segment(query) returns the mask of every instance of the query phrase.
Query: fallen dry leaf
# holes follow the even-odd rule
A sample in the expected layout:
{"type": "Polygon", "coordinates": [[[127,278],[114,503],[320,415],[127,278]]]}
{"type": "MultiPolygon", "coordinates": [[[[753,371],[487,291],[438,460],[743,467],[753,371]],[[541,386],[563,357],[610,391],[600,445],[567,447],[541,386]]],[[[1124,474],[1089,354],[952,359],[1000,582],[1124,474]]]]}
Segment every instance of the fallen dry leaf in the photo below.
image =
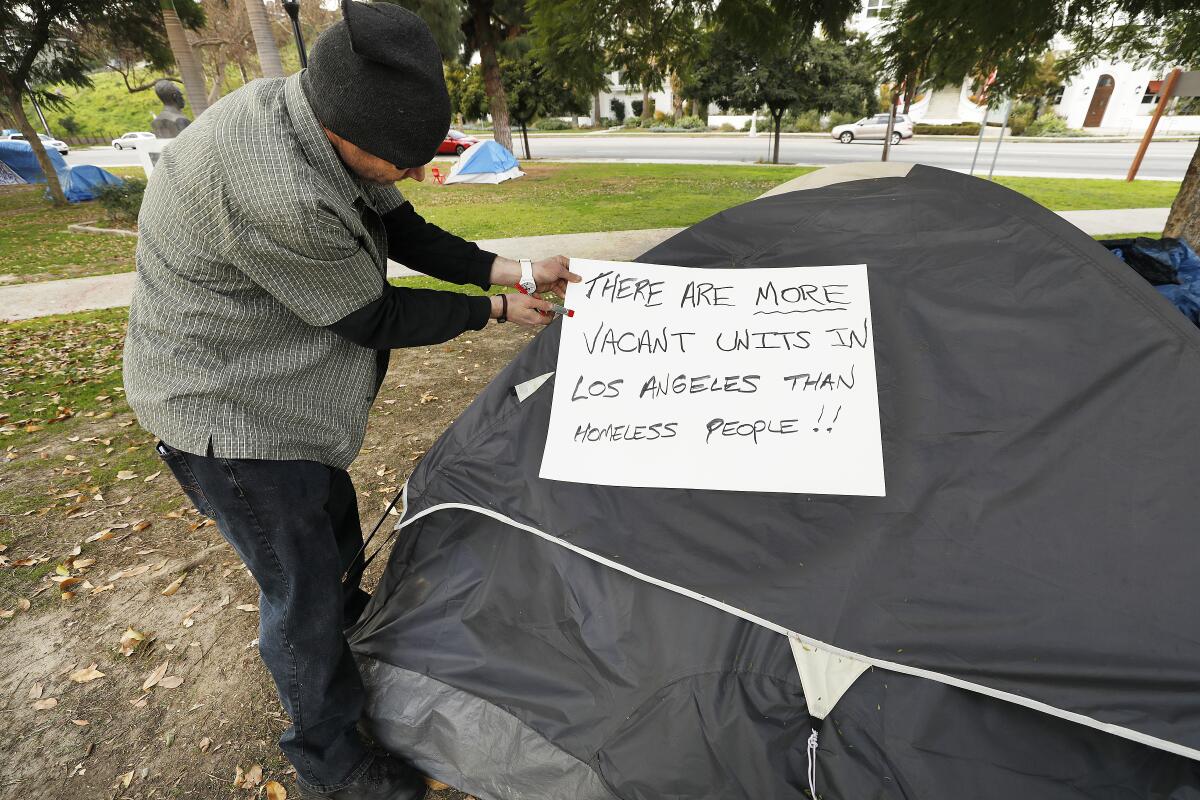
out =
{"type": "Polygon", "coordinates": [[[41,698],[45,687],[40,683],[35,683],[30,689],[28,698],[36,700],[41,698]]]}
{"type": "Polygon", "coordinates": [[[199,742],[199,749],[203,752],[207,752],[211,745],[212,741],[209,737],[203,737],[199,742]]]}
{"type": "Polygon", "coordinates": [[[97,587],[92,590],[92,594],[97,594],[111,590],[115,587],[113,583],[107,583],[107,584],[97,587]]]}
{"type": "Polygon", "coordinates": [[[241,788],[250,789],[256,788],[262,780],[263,775],[261,765],[256,764],[244,773],[243,779],[243,783],[241,788]]]}
{"type": "Polygon", "coordinates": [[[120,641],[120,653],[128,658],[142,643],[145,639],[145,635],[129,626],[126,631],[122,634],[120,641]]]}
{"type": "Polygon", "coordinates": [[[234,607],[238,610],[251,613],[258,612],[258,606],[251,604],[240,604],[234,607]]]}
{"type": "Polygon", "coordinates": [[[77,726],[82,727],[88,726],[91,722],[89,720],[79,719],[73,719],[72,723],[77,726]]]}
{"type": "Polygon", "coordinates": [[[123,775],[118,776],[118,780],[123,788],[129,788],[134,777],[134,771],[131,770],[123,775]]]}
{"type": "Polygon", "coordinates": [[[72,673],[69,677],[71,681],[79,683],[85,683],[105,677],[105,673],[101,672],[97,669],[97,663],[93,663],[85,668],[72,673]]]}
{"type": "Polygon", "coordinates": [[[134,479],[138,477],[136,473],[130,470],[122,470],[117,473],[117,480],[130,480],[134,479]]]}
{"type": "Polygon", "coordinates": [[[91,543],[99,541],[105,541],[114,537],[113,528],[106,528],[86,538],[84,543],[91,543]]]}
{"type": "Polygon", "coordinates": [[[181,587],[188,574],[185,572],[163,589],[161,593],[162,596],[173,596],[181,587]]]}
{"type": "Polygon", "coordinates": [[[16,609],[0,610],[0,619],[9,619],[13,617],[16,613],[16,609]]]}
{"type": "Polygon", "coordinates": [[[438,781],[432,778],[426,777],[425,780],[428,788],[434,791],[444,791],[451,788],[448,784],[438,781]]]}
{"type": "Polygon", "coordinates": [[[58,705],[58,699],[51,697],[38,700],[32,704],[33,709],[39,711],[53,709],[58,705]]]}
{"type": "Polygon", "coordinates": [[[132,524],[132,528],[133,532],[140,532],[145,530],[149,528],[152,523],[148,520],[143,519],[136,522],[132,524]]]}
{"type": "Polygon", "coordinates": [[[143,479],[144,482],[150,482],[154,480],[161,475],[161,471],[157,471],[143,479]]]}
{"type": "Polygon", "coordinates": [[[182,684],[184,679],[179,676],[163,677],[158,683],[158,687],[166,689],[172,689],[177,688],[182,684]]]}
{"type": "Polygon", "coordinates": [[[18,606],[20,610],[24,611],[28,611],[31,606],[31,602],[26,598],[20,598],[18,601],[18,606]]]}
{"type": "Polygon", "coordinates": [[[150,673],[145,680],[141,687],[141,691],[146,692],[160,682],[165,675],[169,665],[169,661],[164,661],[161,665],[150,673]]]}
{"type": "Polygon", "coordinates": [[[265,785],[265,797],[269,800],[286,800],[287,796],[286,788],[281,784],[273,780],[269,780],[265,785]]]}
{"type": "Polygon", "coordinates": [[[80,570],[84,569],[96,563],[96,559],[92,558],[88,558],[86,559],[73,559],[70,565],[73,569],[80,570]]]}

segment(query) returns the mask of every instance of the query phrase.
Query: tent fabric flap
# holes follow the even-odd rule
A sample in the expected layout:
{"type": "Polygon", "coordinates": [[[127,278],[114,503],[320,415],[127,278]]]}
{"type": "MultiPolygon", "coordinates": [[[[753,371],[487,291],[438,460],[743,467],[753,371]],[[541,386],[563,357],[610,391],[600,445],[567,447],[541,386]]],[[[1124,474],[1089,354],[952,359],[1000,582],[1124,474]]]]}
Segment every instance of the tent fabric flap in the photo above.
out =
{"type": "Polygon", "coordinates": [[[850,687],[871,665],[861,660],[845,655],[832,653],[804,641],[795,634],[789,634],[788,639],[804,691],[809,711],[813,717],[823,720],[850,687]]]}

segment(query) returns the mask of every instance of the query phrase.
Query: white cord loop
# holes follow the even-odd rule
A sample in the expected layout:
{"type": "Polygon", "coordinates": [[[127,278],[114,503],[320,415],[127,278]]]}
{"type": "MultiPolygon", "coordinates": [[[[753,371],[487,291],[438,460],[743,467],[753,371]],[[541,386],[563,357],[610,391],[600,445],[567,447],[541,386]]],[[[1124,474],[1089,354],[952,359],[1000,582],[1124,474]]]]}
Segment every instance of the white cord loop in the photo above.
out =
{"type": "Polygon", "coordinates": [[[814,729],[811,733],[807,743],[808,773],[807,775],[811,797],[815,800],[817,800],[817,794],[815,789],[816,767],[816,758],[819,740],[818,731],[814,729]]]}

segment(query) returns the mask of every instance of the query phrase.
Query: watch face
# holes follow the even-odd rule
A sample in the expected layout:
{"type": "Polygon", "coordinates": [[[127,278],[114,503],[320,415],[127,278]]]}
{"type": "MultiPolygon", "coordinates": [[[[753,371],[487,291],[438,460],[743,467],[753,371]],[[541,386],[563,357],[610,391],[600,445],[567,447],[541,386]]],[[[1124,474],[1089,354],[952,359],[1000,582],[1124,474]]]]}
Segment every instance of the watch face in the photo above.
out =
{"type": "Polygon", "coordinates": [[[521,280],[519,285],[525,292],[529,294],[533,294],[536,289],[536,283],[531,280],[521,280]]]}

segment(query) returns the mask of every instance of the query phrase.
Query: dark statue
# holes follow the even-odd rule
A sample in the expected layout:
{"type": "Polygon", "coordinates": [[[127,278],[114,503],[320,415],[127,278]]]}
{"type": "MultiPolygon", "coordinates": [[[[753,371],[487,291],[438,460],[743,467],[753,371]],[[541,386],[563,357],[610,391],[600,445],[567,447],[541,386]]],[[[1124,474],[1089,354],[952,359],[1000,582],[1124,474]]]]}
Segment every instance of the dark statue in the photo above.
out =
{"type": "Polygon", "coordinates": [[[154,119],[151,125],[152,131],[158,139],[166,139],[175,138],[191,121],[181,112],[185,104],[183,95],[177,85],[171,81],[164,79],[159,79],[154,86],[154,91],[164,106],[162,110],[154,119]]]}

